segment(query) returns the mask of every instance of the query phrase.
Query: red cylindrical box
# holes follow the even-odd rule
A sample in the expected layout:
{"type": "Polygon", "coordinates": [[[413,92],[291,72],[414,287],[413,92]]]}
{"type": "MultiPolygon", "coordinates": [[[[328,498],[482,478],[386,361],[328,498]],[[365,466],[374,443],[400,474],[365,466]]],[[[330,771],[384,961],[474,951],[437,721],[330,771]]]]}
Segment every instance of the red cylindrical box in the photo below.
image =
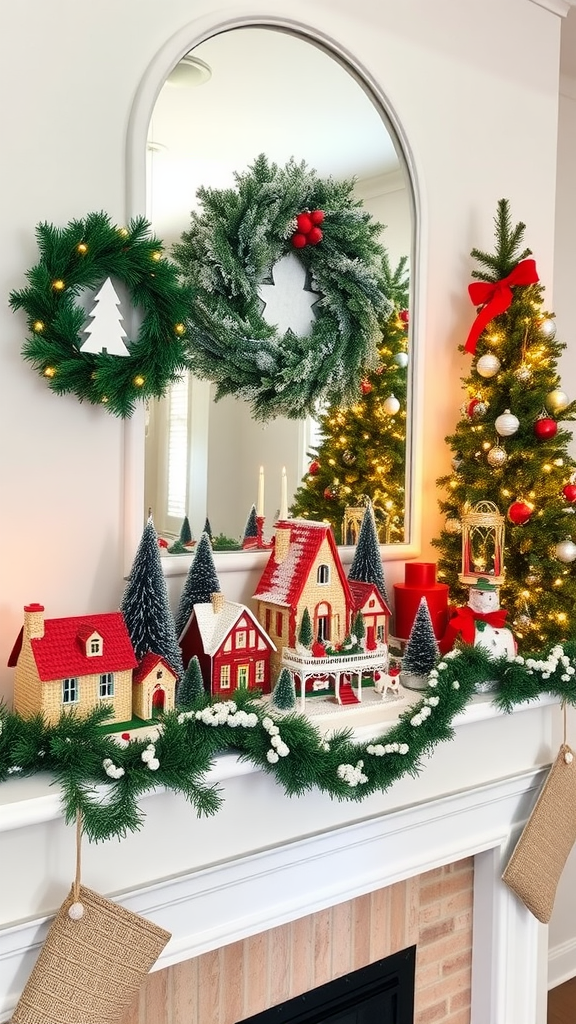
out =
{"type": "Polygon", "coordinates": [[[436,639],[444,637],[448,619],[448,584],[436,583],[436,563],[408,562],[405,566],[405,584],[394,584],[394,636],[404,640],[408,639],[422,597],[426,598],[436,639]]]}

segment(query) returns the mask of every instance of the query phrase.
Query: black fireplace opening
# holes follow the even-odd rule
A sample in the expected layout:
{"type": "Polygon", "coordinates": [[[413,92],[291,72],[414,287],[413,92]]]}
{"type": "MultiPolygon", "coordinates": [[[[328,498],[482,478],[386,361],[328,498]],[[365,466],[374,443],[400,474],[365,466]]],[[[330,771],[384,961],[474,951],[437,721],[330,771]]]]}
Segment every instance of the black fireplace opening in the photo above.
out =
{"type": "Polygon", "coordinates": [[[236,1024],[413,1024],[414,1012],[414,986],[416,946],[412,946],[390,956],[243,1020],[236,1024]]]}

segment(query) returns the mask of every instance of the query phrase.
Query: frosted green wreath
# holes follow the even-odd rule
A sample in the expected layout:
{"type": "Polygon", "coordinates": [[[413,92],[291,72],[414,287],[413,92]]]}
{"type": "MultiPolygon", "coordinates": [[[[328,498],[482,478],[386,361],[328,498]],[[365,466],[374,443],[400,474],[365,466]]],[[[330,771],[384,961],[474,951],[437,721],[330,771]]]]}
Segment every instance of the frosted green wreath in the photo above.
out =
{"type": "Polygon", "coordinates": [[[247,172],[235,174],[236,189],[218,190],[202,186],[197,193],[202,210],[192,213],[190,230],[184,232],[172,253],[195,297],[189,314],[190,332],[189,364],[193,374],[216,383],[216,399],[232,394],[250,403],[255,419],[266,420],[279,415],[299,419],[312,412],[319,399],[344,405],[355,399],[364,369],[375,363],[379,321],[391,312],[381,268],[384,251],[378,239],[382,229],[353,196],[353,181],[322,180],[304,163],[290,162],[281,169],[261,154],[247,172]],[[264,320],[258,288],[269,279],[274,265],[287,253],[295,251],[320,298],[314,307],[315,319],[310,334],[300,338],[289,329],[284,335],[264,320]],[[323,215],[310,236],[303,233],[297,217],[310,212],[323,215]]]}
{"type": "MultiPolygon", "coordinates": [[[[63,230],[43,222],[36,227],[36,234],[40,255],[39,262],[27,273],[28,287],[10,294],[10,305],[15,310],[24,309],[30,334],[22,347],[22,353],[56,394],[74,393],[79,400],[104,406],[108,411],[121,417],[130,417],[137,401],[153,397],[160,398],[185,369],[185,318],[189,303],[188,293],[179,280],[177,268],[162,256],[162,243],[150,233],[150,226],[144,218],[137,218],[124,227],[113,225],[105,213],[99,212],[71,222],[63,230]],[[88,351],[81,339],[90,315],[78,302],[79,293],[88,289],[97,289],[113,277],[124,285],[134,306],[140,313],[140,325],[135,340],[118,341],[125,332],[119,327],[110,334],[124,350],[121,356],[110,351],[88,351]]],[[[112,303],[119,297],[112,293],[112,303]]]]}

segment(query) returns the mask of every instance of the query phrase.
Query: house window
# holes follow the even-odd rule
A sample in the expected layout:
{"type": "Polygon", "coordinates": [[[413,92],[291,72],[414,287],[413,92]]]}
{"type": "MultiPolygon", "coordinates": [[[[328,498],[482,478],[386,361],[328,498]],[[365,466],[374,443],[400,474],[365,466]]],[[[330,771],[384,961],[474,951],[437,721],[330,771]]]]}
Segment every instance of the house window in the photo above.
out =
{"type": "Polygon", "coordinates": [[[317,571],[317,584],[328,584],[330,581],[330,568],[328,564],[319,564],[317,571]]]}
{"type": "Polygon", "coordinates": [[[102,642],[100,637],[93,637],[90,641],[90,655],[100,655],[102,642]]]}
{"type": "Polygon", "coordinates": [[[100,698],[113,697],[114,695],[114,677],[113,673],[100,674],[99,694],[100,698]]]}
{"type": "Polygon", "coordinates": [[[158,669],[156,673],[156,677],[157,679],[158,680],[162,679],[163,675],[163,671],[162,669],[158,669]]]}
{"type": "Polygon", "coordinates": [[[78,691],[78,681],[77,677],[64,678],[62,684],[62,704],[77,703],[79,698],[78,691]]]}
{"type": "Polygon", "coordinates": [[[385,628],[383,624],[381,624],[377,626],[377,638],[379,642],[383,642],[385,638],[385,628]]]}
{"type": "Polygon", "coordinates": [[[375,605],[375,599],[373,598],[371,598],[368,603],[368,607],[372,609],[375,605]]]}
{"type": "Polygon", "coordinates": [[[281,612],[276,612],[276,635],[280,638],[282,635],[283,623],[283,616],[281,612]]]}
{"type": "Polygon", "coordinates": [[[319,604],[316,610],[316,634],[318,641],[323,642],[331,639],[331,625],[330,608],[328,604],[323,602],[324,603],[319,604]]]}
{"type": "Polygon", "coordinates": [[[265,678],[265,662],[262,660],[258,660],[255,664],[255,682],[257,685],[263,683],[265,678]]]}
{"type": "Polygon", "coordinates": [[[255,630],[250,630],[249,633],[249,646],[251,649],[255,647],[256,643],[256,634],[255,630]]]}
{"type": "Polygon", "coordinates": [[[222,665],[220,671],[220,689],[230,689],[230,665],[222,665]]]}
{"type": "Polygon", "coordinates": [[[270,634],[271,624],[271,609],[266,608],[265,613],[265,628],[267,633],[270,634]]]}
{"type": "Polygon", "coordinates": [[[246,648],[246,630],[240,630],[236,632],[236,648],[246,648]]]}

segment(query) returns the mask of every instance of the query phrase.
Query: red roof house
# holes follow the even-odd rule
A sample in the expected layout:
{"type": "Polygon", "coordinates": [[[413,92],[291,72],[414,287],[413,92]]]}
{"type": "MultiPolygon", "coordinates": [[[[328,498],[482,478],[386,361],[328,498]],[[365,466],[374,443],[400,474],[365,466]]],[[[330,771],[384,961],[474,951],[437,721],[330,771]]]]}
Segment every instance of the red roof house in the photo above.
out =
{"type": "Polygon", "coordinates": [[[117,612],[45,620],[43,605],[31,604],[24,608],[24,624],[14,645],[8,664],[16,667],[14,690],[14,710],[28,717],[41,712],[49,723],[56,723],[62,711],[74,708],[81,712],[89,711],[102,700],[113,708],[112,722],[127,721],[132,717],[132,672],[137,662],[122,614],[117,612]]]}
{"type": "Polygon", "coordinates": [[[377,643],[387,643],[388,639],[389,620],[391,616],[391,610],[374,583],[348,580],[348,584],[352,596],[354,613],[361,612],[364,620],[366,640],[366,648],[370,650],[375,648],[377,643]]]}
{"type": "Polygon", "coordinates": [[[167,661],[161,656],[151,652],[147,652],[134,672],[132,679],[132,714],[144,720],[149,720],[155,717],[158,713],[174,709],[177,676],[167,661]]]}
{"type": "Polygon", "coordinates": [[[257,605],[257,618],[274,641],[278,651],[272,655],[273,671],[277,676],[281,665],[282,650],[287,647],[294,648],[304,610],[308,608],[315,639],[322,643],[327,642],[334,646],[342,642],[349,628],[353,602],[350,586],[341,562],[332,529],[329,524],[298,519],[285,519],[276,524],[275,543],[254,595],[257,605]]]}

